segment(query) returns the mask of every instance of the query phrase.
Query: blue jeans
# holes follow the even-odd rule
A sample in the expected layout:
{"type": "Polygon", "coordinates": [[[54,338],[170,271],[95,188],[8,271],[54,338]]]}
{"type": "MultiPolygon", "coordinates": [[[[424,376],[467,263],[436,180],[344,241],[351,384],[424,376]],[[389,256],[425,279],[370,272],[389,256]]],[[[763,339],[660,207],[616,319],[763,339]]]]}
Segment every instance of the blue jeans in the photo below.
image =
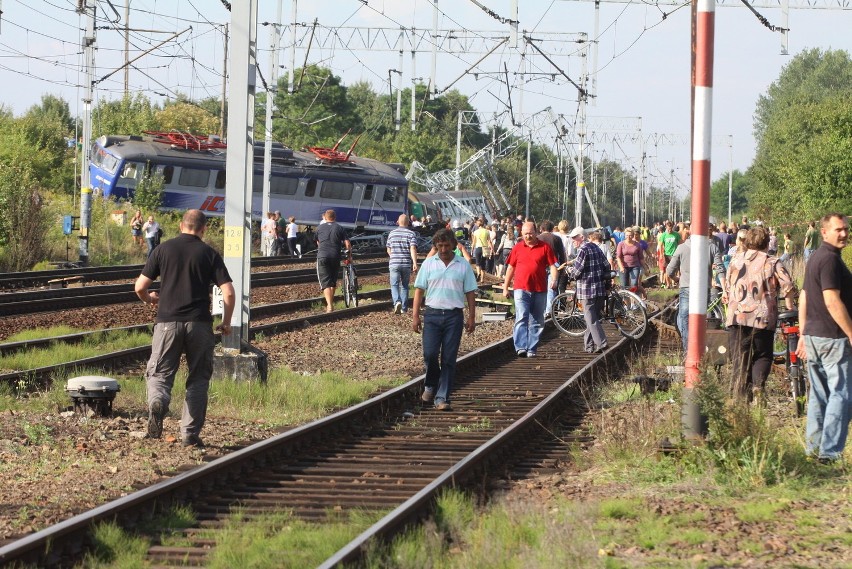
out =
{"type": "Polygon", "coordinates": [[[553,301],[559,293],[557,289],[553,288],[552,287],[553,280],[549,272],[548,274],[547,283],[548,288],[547,292],[545,308],[544,315],[549,315],[550,314],[553,301]]]}
{"type": "Polygon", "coordinates": [[[629,267],[625,266],[625,271],[621,273],[622,288],[627,288],[631,286],[636,286],[639,282],[642,266],[634,267],[629,267]]]}
{"type": "Polygon", "coordinates": [[[407,311],[408,293],[412,267],[400,265],[394,265],[389,267],[391,293],[392,295],[392,302],[395,306],[397,302],[401,303],[403,312],[407,311]]]}
{"type": "Polygon", "coordinates": [[[808,357],[807,364],[811,384],[808,404],[806,428],[806,451],[821,458],[835,459],[840,457],[844,449],[848,431],[852,401],[852,350],[848,338],[834,339],[804,335],[808,357]]]}
{"type": "Polygon", "coordinates": [[[464,313],[462,309],[452,310],[435,310],[427,308],[424,315],[422,340],[424,359],[426,367],[424,386],[426,390],[435,391],[434,403],[448,402],[455,374],[457,356],[461,340],[464,322],[464,313]]]}
{"type": "Polygon", "coordinates": [[[535,354],[544,325],[544,316],[547,297],[547,292],[531,292],[519,289],[514,289],[514,300],[516,316],[513,332],[513,337],[515,350],[524,350],[535,354]]]}
{"type": "Polygon", "coordinates": [[[677,319],[677,327],[681,334],[682,344],[684,352],[687,352],[688,338],[689,303],[689,287],[682,287],[679,292],[679,301],[677,319]]]}

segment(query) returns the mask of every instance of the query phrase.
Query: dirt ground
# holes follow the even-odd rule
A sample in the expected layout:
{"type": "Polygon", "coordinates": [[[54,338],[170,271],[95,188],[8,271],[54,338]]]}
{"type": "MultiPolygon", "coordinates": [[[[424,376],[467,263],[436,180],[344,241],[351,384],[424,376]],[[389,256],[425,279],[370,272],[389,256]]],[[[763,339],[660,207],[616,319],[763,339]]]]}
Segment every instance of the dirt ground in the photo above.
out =
{"type": "MultiPolygon", "coordinates": [[[[83,418],[63,408],[45,415],[27,411],[0,410],[0,542],[13,536],[32,532],[187,468],[228,452],[232,446],[262,439],[273,433],[263,422],[248,423],[209,414],[202,434],[206,447],[202,450],[184,448],[172,435],[157,441],[144,440],[147,412],[143,407],[125,407],[118,393],[112,418],[83,418]]],[[[390,311],[371,313],[346,322],[347,329],[358,330],[358,342],[353,344],[351,334],[341,334],[341,323],[311,326],[296,332],[265,338],[254,343],[269,355],[270,367],[283,366],[308,373],[337,370],[351,377],[405,376],[414,377],[423,373],[421,337],[410,329],[410,315],[393,315],[390,311]]],[[[36,327],[64,323],[88,328],[122,326],[145,322],[151,315],[140,305],[122,305],[119,310],[86,310],[11,318],[0,324],[5,337],[24,326],[36,327]],[[17,329],[7,322],[17,319],[17,329]]],[[[463,335],[462,354],[511,335],[511,321],[480,325],[473,335],[463,335]]],[[[305,290],[282,286],[280,291],[265,290],[267,298],[261,302],[277,302],[316,294],[316,285],[304,285],[305,290]]],[[[165,433],[177,433],[179,420],[170,416],[165,419],[165,433]]],[[[141,364],[132,376],[143,377],[141,364]]]]}

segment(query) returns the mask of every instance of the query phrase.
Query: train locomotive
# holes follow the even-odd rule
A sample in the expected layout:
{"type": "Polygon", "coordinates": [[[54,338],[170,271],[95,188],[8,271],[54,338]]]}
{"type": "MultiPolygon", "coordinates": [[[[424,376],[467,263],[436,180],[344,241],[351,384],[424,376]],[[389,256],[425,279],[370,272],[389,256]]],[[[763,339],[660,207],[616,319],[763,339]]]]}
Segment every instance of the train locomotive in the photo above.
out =
{"type": "MultiPolygon", "coordinates": [[[[347,228],[381,232],[394,228],[399,215],[408,211],[408,184],[401,165],[393,165],[343,152],[334,149],[312,148],[308,151],[297,151],[273,142],[269,209],[288,217],[293,215],[299,225],[318,226],[326,209],[335,209],[338,223],[347,228]]],[[[142,136],[102,136],[94,141],[90,162],[90,181],[93,191],[119,199],[132,200],[135,187],[145,176],[156,174],[163,177],[163,209],[200,209],[209,215],[222,216],[225,211],[225,144],[213,137],[202,137],[173,132],[163,133],[150,132],[142,136]]],[[[252,216],[256,219],[262,218],[263,160],[264,144],[254,146],[254,172],[252,186],[252,216]]]]}

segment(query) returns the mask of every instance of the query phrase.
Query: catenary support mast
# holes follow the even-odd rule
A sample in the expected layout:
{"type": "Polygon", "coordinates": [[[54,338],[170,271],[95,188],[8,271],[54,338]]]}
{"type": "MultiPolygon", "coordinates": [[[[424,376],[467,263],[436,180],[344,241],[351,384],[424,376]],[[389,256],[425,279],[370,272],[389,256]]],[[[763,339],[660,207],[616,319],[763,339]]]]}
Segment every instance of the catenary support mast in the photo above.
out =
{"type": "Polygon", "coordinates": [[[706,325],[706,312],[709,282],[709,236],[708,238],[712,120],[713,69],[715,6],[713,0],[693,0],[693,70],[692,195],[691,216],[688,342],[685,364],[685,377],[683,407],[683,433],[686,438],[699,438],[705,434],[706,427],[699,411],[695,391],[698,386],[700,376],[699,363],[705,351],[706,325]]]}
{"type": "Polygon", "coordinates": [[[232,278],[237,304],[231,321],[232,333],[222,337],[223,348],[239,354],[241,340],[248,341],[249,309],[249,294],[252,194],[253,164],[254,118],[256,75],[256,63],[257,7],[256,0],[244,0],[232,3],[231,16],[231,65],[227,131],[228,149],[226,160],[226,201],[224,247],[224,261],[232,278]]]}

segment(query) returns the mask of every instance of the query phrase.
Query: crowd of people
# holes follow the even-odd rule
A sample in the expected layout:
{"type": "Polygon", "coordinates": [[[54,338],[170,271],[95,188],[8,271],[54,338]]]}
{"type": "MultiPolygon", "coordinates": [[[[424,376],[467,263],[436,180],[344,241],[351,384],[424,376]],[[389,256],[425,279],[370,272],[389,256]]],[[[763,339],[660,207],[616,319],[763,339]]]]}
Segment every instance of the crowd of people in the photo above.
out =
{"type": "MultiPolygon", "coordinates": [[[[539,222],[519,216],[488,223],[484,218],[443,226],[432,235],[433,250],[419,265],[413,220],[402,214],[386,240],[394,314],[409,312],[408,288],[415,274],[411,329],[423,333],[423,355],[426,371],[422,401],[448,411],[462,331],[475,331],[475,290],[488,273],[502,280],[503,295],[515,302],[513,338],[516,357],[535,358],[549,305],[569,281],[575,281],[586,324],[583,349],[591,354],[603,351],[608,345],[601,323],[602,306],[615,278],[645,298],[642,279],[656,259],[661,286],[679,288],[678,327],[687,350],[691,260],[690,223],[666,220],[646,227],[584,229],[546,220],[539,222]],[[471,253],[462,242],[469,241],[471,253]]],[[[151,215],[145,223],[139,210],[130,224],[133,237],[138,244],[147,239],[149,258],[135,287],[142,301],[158,307],[152,355],[148,365],[149,437],[159,438],[181,352],[191,361],[181,432],[184,444],[198,446],[206,408],[206,396],[212,364],[212,333],[206,291],[212,282],[225,290],[225,316],[220,330],[227,335],[234,306],[233,290],[221,256],[202,242],[207,218],[195,209],[183,216],[180,235],[159,248],[153,240],[160,228],[151,215]],[[148,291],[158,276],[163,282],[160,293],[148,291]]],[[[852,274],[839,255],[848,240],[849,224],[844,214],[832,213],[809,225],[802,246],[807,268],[798,301],[801,336],[796,353],[806,361],[811,384],[805,442],[809,454],[820,461],[839,461],[844,449],[852,410],[852,274]]],[[[732,392],[744,401],[761,403],[772,361],[774,334],[782,298],[786,310],[793,310],[797,292],[787,264],[797,251],[788,232],[780,244],[777,231],[743,217],[740,224],[709,223],[707,268],[708,299],[719,295],[725,307],[732,367],[732,392]]],[[[317,230],[317,272],[328,312],[332,312],[341,256],[351,254],[351,243],[332,210],[327,210],[317,230]]],[[[281,228],[280,212],[270,213],[261,227],[263,254],[277,254],[293,220],[281,228]]]]}

